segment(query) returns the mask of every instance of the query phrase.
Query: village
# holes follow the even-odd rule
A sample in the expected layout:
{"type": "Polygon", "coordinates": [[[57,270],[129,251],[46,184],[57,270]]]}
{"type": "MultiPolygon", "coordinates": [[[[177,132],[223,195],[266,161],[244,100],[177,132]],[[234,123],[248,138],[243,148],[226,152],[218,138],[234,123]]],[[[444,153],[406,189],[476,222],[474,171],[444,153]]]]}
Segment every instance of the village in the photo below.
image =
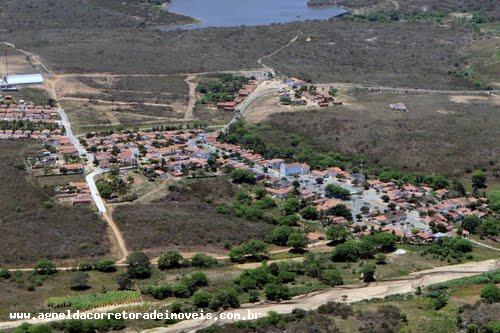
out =
{"type": "MultiPolygon", "coordinates": [[[[329,224],[340,224],[348,226],[351,233],[358,238],[375,230],[393,233],[400,240],[419,242],[431,242],[442,237],[453,236],[460,232],[462,236],[469,236],[466,230],[457,230],[454,225],[468,215],[475,215],[481,218],[490,213],[483,199],[460,196],[447,189],[434,189],[428,186],[418,186],[365,178],[362,174],[352,174],[338,167],[333,167],[322,170],[312,170],[307,164],[288,162],[282,159],[265,160],[261,155],[232,144],[223,143],[218,140],[219,132],[206,132],[200,129],[180,130],[155,129],[102,133],[88,133],[78,139],[87,152],[84,161],[70,139],[58,125],[57,114],[53,108],[22,101],[14,102],[10,96],[6,96],[1,99],[10,103],[0,105],[4,123],[28,121],[35,127],[29,130],[4,129],[0,131],[0,140],[28,139],[37,141],[40,146],[35,155],[28,158],[31,173],[40,177],[85,173],[87,159],[103,174],[113,169],[124,170],[137,169],[151,181],[172,177],[177,178],[196,175],[197,170],[217,176],[222,174],[224,169],[246,169],[255,174],[257,179],[265,184],[267,192],[274,198],[283,199],[293,195],[312,204],[323,221],[329,224]],[[344,205],[351,213],[351,219],[331,214],[332,208],[344,205]],[[348,194],[342,197],[327,194],[330,185],[346,190],[348,194]]],[[[92,204],[92,198],[87,183],[73,182],[57,188],[57,201],[67,204],[92,204]]],[[[218,104],[219,108],[229,112],[255,89],[257,83],[250,80],[238,97],[230,104],[218,104]]],[[[324,232],[314,232],[309,235],[311,243],[324,238],[324,232]]],[[[300,90],[303,83],[295,79],[290,81],[290,89],[300,90]]],[[[304,90],[303,96],[310,96],[308,90],[304,90]]]]}

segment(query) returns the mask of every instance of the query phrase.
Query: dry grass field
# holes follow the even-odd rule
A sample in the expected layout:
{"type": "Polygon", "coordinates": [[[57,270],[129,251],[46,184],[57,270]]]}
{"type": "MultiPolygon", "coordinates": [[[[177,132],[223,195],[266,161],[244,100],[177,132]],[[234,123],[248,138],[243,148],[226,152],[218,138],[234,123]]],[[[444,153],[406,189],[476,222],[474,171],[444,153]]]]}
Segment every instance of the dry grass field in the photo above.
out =
{"type": "Polygon", "coordinates": [[[0,178],[2,186],[0,190],[0,248],[0,266],[10,266],[32,264],[37,260],[45,257],[62,261],[75,261],[79,258],[85,258],[100,257],[108,253],[108,242],[105,224],[91,207],[85,206],[64,207],[56,204],[50,209],[44,207],[43,203],[49,199],[52,194],[52,188],[56,181],[39,185],[38,180],[29,176],[26,171],[14,169],[14,165],[24,163],[26,154],[34,151],[35,143],[18,141],[16,142],[0,142],[0,178]]]}
{"type": "Polygon", "coordinates": [[[217,251],[222,249],[224,240],[228,240],[235,244],[251,238],[261,238],[271,230],[272,226],[263,222],[247,222],[233,216],[218,213],[215,208],[219,203],[232,202],[237,190],[226,178],[208,178],[197,180],[189,180],[183,185],[172,190],[165,198],[151,203],[123,205],[115,207],[114,217],[131,249],[136,250],[147,250],[154,253],[168,249],[178,249],[192,251],[200,250],[217,251]]]}
{"type": "Polygon", "coordinates": [[[281,112],[273,114],[262,123],[254,127],[267,143],[274,143],[283,148],[290,147],[291,134],[301,137],[298,149],[311,146],[320,151],[331,151],[347,153],[352,156],[364,155],[373,163],[383,166],[389,166],[403,171],[429,173],[442,173],[447,175],[467,177],[467,170],[483,167],[489,171],[490,181],[495,182],[494,175],[498,176],[500,153],[498,143],[500,139],[498,110],[500,103],[498,97],[463,96],[382,94],[359,92],[352,92],[344,97],[345,105],[314,111],[296,111],[292,113],[281,112]],[[405,103],[408,112],[395,112],[390,109],[389,103],[405,103]]]}

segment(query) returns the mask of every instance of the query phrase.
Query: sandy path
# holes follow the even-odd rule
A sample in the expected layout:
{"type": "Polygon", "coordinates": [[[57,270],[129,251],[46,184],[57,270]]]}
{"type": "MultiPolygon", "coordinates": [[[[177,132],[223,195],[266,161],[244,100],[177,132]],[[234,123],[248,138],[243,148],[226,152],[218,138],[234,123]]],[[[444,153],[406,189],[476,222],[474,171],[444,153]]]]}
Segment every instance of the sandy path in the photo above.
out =
{"type": "MultiPolygon", "coordinates": [[[[423,287],[442,282],[474,275],[498,269],[500,268],[500,262],[497,260],[488,260],[488,261],[451,266],[447,266],[411,274],[411,276],[404,279],[346,286],[332,288],[325,291],[297,297],[289,301],[277,303],[248,304],[239,309],[224,311],[224,313],[235,313],[239,315],[241,319],[245,319],[250,312],[256,317],[263,317],[270,311],[275,311],[279,313],[291,313],[294,308],[301,308],[307,310],[313,310],[330,301],[335,301],[340,302],[345,301],[349,303],[376,298],[381,298],[392,295],[412,292],[416,290],[417,286],[423,287]]],[[[149,333],[197,332],[196,330],[207,327],[215,323],[215,320],[191,320],[178,323],[169,327],[152,329],[143,331],[149,333]]],[[[226,320],[219,319],[217,322],[221,324],[233,322],[234,320],[226,320]]]]}
{"type": "Polygon", "coordinates": [[[196,103],[196,88],[197,84],[194,81],[196,77],[196,75],[188,75],[185,81],[188,85],[189,89],[189,100],[187,108],[185,114],[184,119],[186,120],[190,120],[194,119],[193,117],[193,113],[196,103]]]}

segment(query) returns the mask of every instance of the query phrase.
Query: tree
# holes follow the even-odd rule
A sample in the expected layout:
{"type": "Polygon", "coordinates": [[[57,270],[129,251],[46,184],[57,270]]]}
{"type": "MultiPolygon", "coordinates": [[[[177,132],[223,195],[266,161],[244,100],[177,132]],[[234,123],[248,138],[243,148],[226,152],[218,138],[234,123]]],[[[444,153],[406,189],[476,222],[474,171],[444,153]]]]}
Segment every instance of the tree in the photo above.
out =
{"type": "Polygon", "coordinates": [[[365,263],[362,268],[362,270],[363,278],[364,282],[370,282],[375,281],[375,267],[373,264],[369,263],[365,263]]]}
{"type": "Polygon", "coordinates": [[[287,242],[287,246],[292,247],[292,250],[296,252],[306,247],[308,242],[308,239],[306,235],[302,233],[298,232],[293,232],[289,237],[287,242]]]}
{"type": "Polygon", "coordinates": [[[141,252],[132,252],[127,256],[128,271],[127,271],[130,278],[143,279],[151,277],[151,266],[149,257],[145,253],[141,252]]]}
{"type": "Polygon", "coordinates": [[[325,283],[331,286],[335,286],[342,285],[343,281],[342,277],[340,273],[337,269],[325,269],[321,274],[321,280],[325,283]]]}
{"type": "Polygon", "coordinates": [[[349,200],[350,198],[350,191],[340,186],[332,184],[328,184],[325,188],[325,195],[330,198],[337,198],[343,200],[349,200]]]}
{"type": "Polygon", "coordinates": [[[253,184],[257,181],[256,180],[255,176],[251,171],[243,169],[236,169],[231,172],[231,178],[234,183],[239,184],[244,183],[253,184]]]}
{"type": "Polygon", "coordinates": [[[332,253],[332,260],[339,262],[354,262],[359,259],[359,255],[358,242],[351,240],[336,246],[332,253]]]}
{"type": "Polygon", "coordinates": [[[465,216],[461,224],[462,229],[467,231],[471,233],[476,233],[477,228],[481,225],[481,220],[475,215],[468,215],[466,216],[465,216]]]}
{"type": "Polygon", "coordinates": [[[486,284],[480,291],[480,297],[487,303],[495,303],[500,302],[500,288],[499,288],[494,284],[486,284]]]}
{"type": "Polygon", "coordinates": [[[309,205],[303,209],[302,212],[302,216],[304,219],[311,220],[317,220],[319,216],[319,215],[317,211],[314,206],[310,205],[309,205]]]}
{"type": "Polygon", "coordinates": [[[215,311],[221,308],[225,309],[232,308],[238,308],[240,305],[238,297],[238,293],[235,289],[231,288],[226,288],[224,289],[220,289],[213,294],[209,304],[209,308],[215,311]]]}
{"type": "Polygon", "coordinates": [[[379,233],[374,236],[374,240],[375,244],[379,247],[381,251],[386,252],[391,252],[395,250],[396,248],[396,240],[397,240],[396,236],[390,233],[384,232],[383,233],[379,233]]]}
{"type": "Polygon", "coordinates": [[[194,305],[198,308],[205,308],[209,306],[212,295],[206,291],[200,290],[193,294],[193,301],[194,305]]]}
{"type": "Polygon", "coordinates": [[[43,259],[38,260],[35,266],[35,272],[40,275],[50,275],[56,273],[57,271],[55,264],[51,261],[45,258],[43,259]]]}
{"type": "Polygon", "coordinates": [[[287,300],[291,298],[289,288],[285,285],[281,284],[271,283],[265,286],[264,291],[265,295],[268,300],[274,301],[287,300]]]}
{"type": "Polygon", "coordinates": [[[293,233],[293,229],[291,227],[287,226],[279,226],[275,228],[274,228],[269,237],[269,240],[274,244],[280,246],[282,246],[286,245],[290,235],[293,233]]]}
{"type": "Polygon", "coordinates": [[[465,196],[466,194],[466,190],[463,184],[457,181],[455,181],[452,183],[452,187],[451,189],[452,191],[457,193],[460,196],[465,196]]]}
{"type": "Polygon", "coordinates": [[[483,219],[480,225],[477,229],[476,231],[479,235],[484,236],[498,236],[500,233],[500,221],[493,217],[488,217],[484,219],[483,219]]]}
{"type": "Polygon", "coordinates": [[[97,271],[104,272],[112,272],[116,270],[115,261],[108,259],[102,259],[96,263],[95,268],[97,271]]]}
{"type": "Polygon", "coordinates": [[[352,215],[350,211],[345,204],[339,204],[331,208],[327,211],[327,214],[335,216],[341,216],[345,218],[350,221],[352,221],[352,215]]]}
{"type": "Polygon", "coordinates": [[[70,287],[72,290],[79,291],[85,290],[90,288],[89,280],[89,276],[87,273],[83,272],[76,272],[72,274],[70,281],[70,287]]]}
{"type": "Polygon", "coordinates": [[[178,283],[173,286],[173,293],[175,297],[183,298],[187,298],[191,296],[191,292],[186,284],[182,283],[178,283]]]}
{"type": "Polygon", "coordinates": [[[82,260],[78,263],[77,268],[80,271],[91,271],[93,267],[91,263],[85,260],[82,260]]]}
{"type": "Polygon", "coordinates": [[[333,225],[327,229],[326,234],[327,239],[332,241],[335,244],[343,243],[347,240],[349,233],[346,227],[342,225],[333,225]]]}
{"type": "Polygon", "coordinates": [[[180,267],[183,260],[182,256],[179,252],[175,251],[167,251],[169,252],[162,253],[159,258],[158,261],[158,268],[162,270],[167,269],[180,267]]]}
{"type": "Polygon", "coordinates": [[[487,180],[485,172],[481,170],[474,170],[471,177],[472,181],[472,186],[475,190],[483,188],[486,188],[486,180],[487,180]]]}
{"type": "Polygon", "coordinates": [[[205,268],[215,266],[217,263],[217,259],[214,258],[203,253],[196,253],[191,259],[191,265],[195,267],[205,268]]]}

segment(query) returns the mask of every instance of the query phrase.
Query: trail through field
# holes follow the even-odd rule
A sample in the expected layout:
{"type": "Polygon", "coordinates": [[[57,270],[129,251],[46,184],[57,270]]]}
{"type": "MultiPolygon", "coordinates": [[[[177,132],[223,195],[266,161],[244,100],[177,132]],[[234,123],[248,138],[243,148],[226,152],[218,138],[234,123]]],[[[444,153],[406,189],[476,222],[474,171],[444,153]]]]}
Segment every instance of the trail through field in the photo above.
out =
{"type": "Polygon", "coordinates": [[[188,75],[185,81],[188,85],[189,89],[189,99],[184,119],[187,120],[192,120],[193,118],[193,113],[196,103],[196,82],[194,82],[196,75],[188,75]]]}
{"type": "Polygon", "coordinates": [[[257,60],[257,63],[263,67],[271,72],[275,73],[274,69],[267,65],[263,63],[263,60],[271,57],[295,43],[298,39],[303,33],[301,30],[298,35],[294,36],[288,43],[268,54],[263,56],[257,60]]]}

